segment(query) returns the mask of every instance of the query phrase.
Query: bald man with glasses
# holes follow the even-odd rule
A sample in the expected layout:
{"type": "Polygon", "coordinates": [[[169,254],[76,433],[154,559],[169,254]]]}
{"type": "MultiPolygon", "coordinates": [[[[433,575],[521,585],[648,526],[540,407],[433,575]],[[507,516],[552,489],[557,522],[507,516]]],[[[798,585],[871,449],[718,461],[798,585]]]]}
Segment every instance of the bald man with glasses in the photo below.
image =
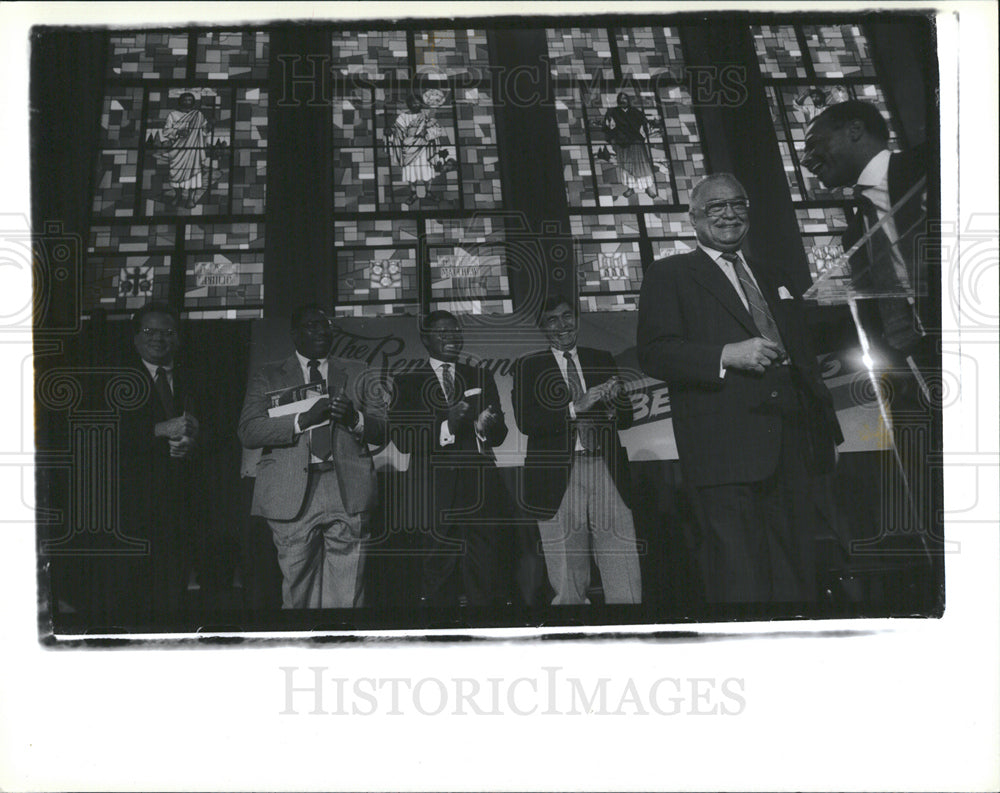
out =
{"type": "Polygon", "coordinates": [[[655,262],[644,275],[638,312],[637,353],[642,371],[669,384],[674,432],[684,481],[690,492],[696,518],[695,547],[708,603],[810,602],[818,597],[814,545],[821,511],[812,498],[816,478],[833,470],[836,444],[842,441],[830,394],[821,379],[815,356],[808,346],[801,301],[782,283],[777,268],[749,261],[740,251],[749,230],[749,201],[742,185],[729,173],[706,176],[691,192],[690,218],[699,244],[695,250],[655,262]]]}

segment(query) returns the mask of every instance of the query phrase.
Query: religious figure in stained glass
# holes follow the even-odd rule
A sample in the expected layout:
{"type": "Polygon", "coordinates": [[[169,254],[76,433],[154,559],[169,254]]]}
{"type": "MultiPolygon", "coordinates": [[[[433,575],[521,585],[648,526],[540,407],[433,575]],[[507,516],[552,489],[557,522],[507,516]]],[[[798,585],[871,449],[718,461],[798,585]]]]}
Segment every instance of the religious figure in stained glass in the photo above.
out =
{"type": "MultiPolygon", "coordinates": [[[[432,188],[432,182],[454,162],[449,149],[441,145],[448,143],[447,137],[432,115],[431,110],[414,94],[406,97],[407,111],[399,113],[387,133],[389,150],[393,164],[400,169],[402,178],[410,187],[410,192],[404,203],[410,205],[419,200],[426,200],[437,203],[442,199],[432,188]]],[[[435,91],[434,99],[441,91],[435,91]]]]}
{"type": "Polygon", "coordinates": [[[638,108],[632,106],[629,96],[622,92],[617,95],[617,106],[611,109],[605,114],[602,126],[607,139],[612,146],[617,162],[617,169],[621,184],[626,188],[622,195],[629,199],[639,189],[644,190],[649,197],[654,198],[657,194],[654,165],[649,143],[650,135],[650,126],[646,115],[638,108]]]}
{"type": "Polygon", "coordinates": [[[169,171],[167,186],[172,191],[171,202],[178,207],[193,208],[201,199],[210,185],[212,133],[210,123],[199,107],[195,95],[190,92],[183,92],[178,98],[178,108],[168,113],[160,138],[164,150],[162,158],[166,161],[169,171]]]}

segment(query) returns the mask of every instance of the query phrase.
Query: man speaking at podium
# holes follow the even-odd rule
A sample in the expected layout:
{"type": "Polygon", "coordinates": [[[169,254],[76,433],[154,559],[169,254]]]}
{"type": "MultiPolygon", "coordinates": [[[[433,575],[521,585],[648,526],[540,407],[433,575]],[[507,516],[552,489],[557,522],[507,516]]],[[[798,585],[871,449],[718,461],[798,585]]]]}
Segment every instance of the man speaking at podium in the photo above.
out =
{"type": "Polygon", "coordinates": [[[364,363],[329,356],[333,340],[332,324],[320,306],[312,304],[297,308],[291,319],[291,334],[296,353],[283,361],[264,365],[252,377],[239,422],[239,436],[244,447],[262,450],[256,469],[252,514],[266,518],[272,531],[283,578],[283,608],[348,608],[364,605],[364,539],[368,532],[377,495],[376,477],[368,444],[383,444],[385,433],[384,406],[372,399],[366,387],[367,373],[364,363]]]}

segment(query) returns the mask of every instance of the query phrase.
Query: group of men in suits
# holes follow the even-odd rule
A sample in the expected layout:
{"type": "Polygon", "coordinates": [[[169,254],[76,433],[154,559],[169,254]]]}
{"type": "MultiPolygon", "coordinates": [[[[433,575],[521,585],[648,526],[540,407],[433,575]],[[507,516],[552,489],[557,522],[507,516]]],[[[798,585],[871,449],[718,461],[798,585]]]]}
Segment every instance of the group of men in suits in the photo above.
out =
{"type": "Polygon", "coordinates": [[[457,317],[443,310],[423,317],[420,338],[428,356],[383,384],[363,364],[330,356],[333,329],[324,311],[315,304],[298,309],[292,319],[293,357],[263,366],[251,379],[238,430],[244,447],[259,449],[252,513],[268,519],[284,581],[284,608],[348,608],[364,605],[364,563],[378,489],[369,447],[391,440],[410,459],[406,475],[386,493],[391,513],[420,538],[412,554],[418,566],[420,607],[502,607],[514,600],[513,545],[517,513],[537,519],[554,605],[588,603],[592,557],[597,562],[607,603],[639,603],[641,586],[633,520],[628,507],[627,459],[616,432],[632,424],[631,404],[608,352],[576,348],[576,316],[567,299],[556,298],[545,305],[540,325],[553,347],[518,362],[514,380],[515,419],[529,440],[523,479],[516,498],[501,480],[494,451],[509,434],[495,379],[487,369],[459,360],[464,341],[457,317]],[[274,395],[312,382],[322,384],[325,394],[300,411],[273,415],[274,395]]]}
{"type": "MultiPolygon", "coordinates": [[[[525,461],[512,493],[499,477],[494,450],[509,434],[495,379],[488,370],[460,360],[464,340],[458,318],[442,310],[421,319],[425,360],[384,384],[360,362],[330,356],[334,327],[319,305],[304,305],[291,316],[292,357],[262,366],[251,379],[239,423],[239,438],[246,448],[261,449],[251,510],[270,524],[283,578],[284,608],[350,608],[365,605],[365,558],[379,492],[370,448],[391,441],[410,458],[408,478],[389,494],[408,528],[419,529],[419,603],[431,607],[502,605],[512,599],[512,526],[526,516],[536,521],[554,605],[587,604],[593,560],[608,604],[641,603],[640,551],[630,505],[628,460],[617,433],[632,424],[631,402],[610,352],[577,346],[578,316],[572,300],[556,295],[544,303],[537,322],[550,346],[516,361],[511,398],[515,422],[528,441],[525,461]],[[314,395],[296,411],[275,411],[283,392],[316,385],[314,395]]],[[[638,314],[636,351],[642,371],[670,386],[673,427],[683,475],[696,518],[693,542],[707,603],[810,602],[817,594],[815,541],[833,517],[819,498],[843,437],[808,339],[802,298],[789,289],[775,263],[749,260],[742,251],[749,229],[750,201],[741,183],[729,173],[707,175],[691,190],[689,215],[698,249],[655,262],[643,277],[638,314]]],[[[844,237],[845,248],[881,232],[885,247],[854,245],[853,270],[884,293],[890,280],[903,286],[903,296],[881,297],[866,316],[873,338],[908,358],[917,374],[927,359],[925,340],[913,283],[929,277],[914,256],[922,229],[920,180],[925,178],[920,154],[889,155],[885,122],[867,102],[846,102],[823,111],[807,129],[805,163],[828,187],[854,185],[862,205],[844,237]]],[[[142,480],[182,477],[201,429],[174,367],[178,318],[168,307],[154,304],[137,313],[134,344],[156,396],[132,420],[143,423],[126,452],[142,480]]],[[[153,555],[159,561],[147,574],[164,604],[177,596],[181,572],[165,562],[170,552],[153,555]]],[[[166,515],[150,531],[160,548],[181,541],[180,521],[166,515]]],[[[124,483],[123,502],[142,511],[144,488],[124,483]]]]}

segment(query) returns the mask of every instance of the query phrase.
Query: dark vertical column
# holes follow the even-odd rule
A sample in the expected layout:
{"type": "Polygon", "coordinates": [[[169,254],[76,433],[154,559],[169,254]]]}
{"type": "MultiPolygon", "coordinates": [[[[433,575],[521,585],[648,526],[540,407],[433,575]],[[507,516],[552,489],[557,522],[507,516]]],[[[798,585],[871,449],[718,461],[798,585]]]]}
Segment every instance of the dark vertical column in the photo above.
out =
{"type": "Polygon", "coordinates": [[[707,162],[711,172],[733,172],[745,187],[751,201],[750,219],[751,227],[747,245],[750,255],[779,269],[791,286],[801,292],[811,285],[808,264],[801,238],[748,25],[741,17],[730,22],[714,21],[709,25],[688,25],[680,28],[692,85],[694,105],[699,116],[707,162]]]}
{"type": "Polygon", "coordinates": [[[865,33],[871,47],[871,54],[892,111],[901,123],[904,149],[923,143],[933,137],[930,132],[936,129],[936,125],[929,125],[928,108],[935,106],[934,91],[937,84],[937,60],[930,19],[920,17],[916,18],[898,18],[888,22],[873,22],[865,25],[865,33]]]}
{"type": "Polygon", "coordinates": [[[272,32],[268,130],[267,232],[264,275],[264,316],[288,316],[297,304],[315,301],[330,308],[334,298],[332,188],[332,147],[330,35],[328,28],[288,27],[272,32]]]}
{"type": "Polygon", "coordinates": [[[548,60],[545,29],[488,30],[488,39],[494,71],[499,162],[503,183],[505,207],[515,221],[521,218],[524,229],[509,235],[510,278],[515,311],[532,321],[547,292],[575,296],[576,286],[560,145],[548,60]]]}

